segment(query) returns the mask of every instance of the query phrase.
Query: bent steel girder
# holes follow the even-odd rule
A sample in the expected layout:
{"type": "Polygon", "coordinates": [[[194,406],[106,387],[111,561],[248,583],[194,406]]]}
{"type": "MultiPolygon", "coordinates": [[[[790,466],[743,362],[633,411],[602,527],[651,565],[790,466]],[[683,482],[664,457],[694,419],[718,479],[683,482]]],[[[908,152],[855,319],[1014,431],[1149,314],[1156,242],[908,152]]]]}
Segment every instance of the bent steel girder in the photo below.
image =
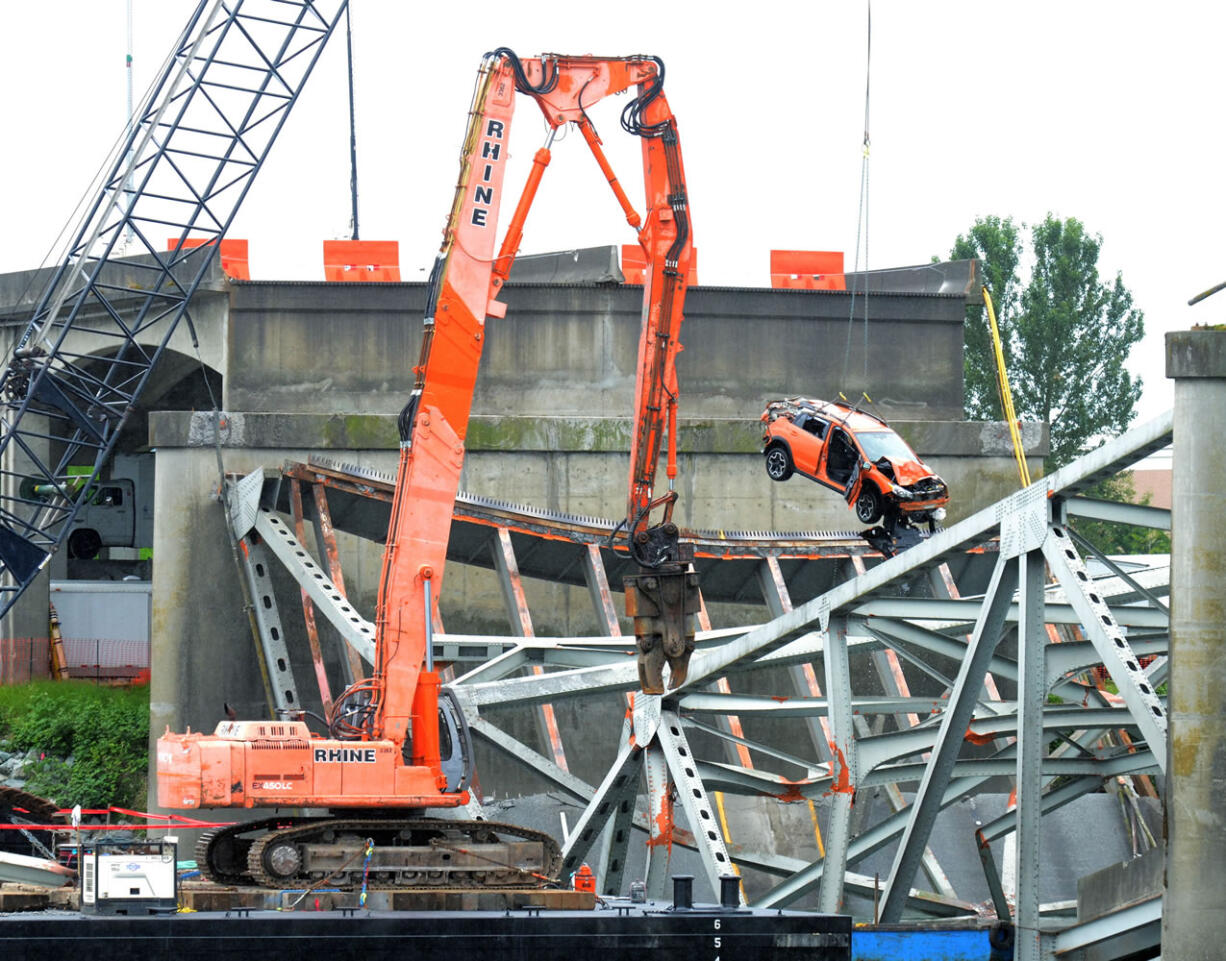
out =
{"type": "MultiPolygon", "coordinates": [[[[629,643],[615,636],[587,638],[437,636],[435,645],[476,646],[493,653],[452,684],[475,722],[474,734],[538,771],[566,793],[589,804],[567,850],[572,869],[595,849],[607,825],[618,841],[600,846],[601,864],[616,865],[601,887],[622,869],[631,826],[641,838],[651,828],[641,807],[644,754],[661,716],[676,720],[693,763],[681,782],[706,795],[716,791],[753,797],[774,805],[835,796],[833,817],[825,824],[826,857],[807,862],[719,840],[733,863],[782,880],[752,900],[759,906],[789,906],[816,892],[821,907],[836,906],[856,884],[855,864],[892,843],[898,846],[882,906],[889,916],[924,908],[913,883],[937,812],[1002,776],[1016,778],[1023,805],[1017,828],[1034,834],[1042,814],[1114,777],[1160,773],[1164,765],[1162,702],[1155,690],[1166,669],[1168,565],[1139,570],[1113,563],[1100,575],[1087,569],[1064,522],[1069,499],[1097,479],[1170,442],[1170,417],[1138,428],[1024,490],[874,566],[848,563],[850,578],[805,603],[792,604],[780,569],[764,556],[753,571],[772,619],[753,626],[701,632],[686,685],[663,701],[642,732],[623,730],[614,767],[600,785],[589,785],[552,762],[548,754],[504,733],[480,713],[485,709],[625,694],[638,686],[629,643]],[[983,595],[925,597],[927,578],[963,551],[984,551],[995,567],[983,595]],[[920,787],[910,804],[853,832],[856,791],[901,785],[920,787]],[[813,695],[808,681],[784,693],[737,693],[762,669],[811,665],[825,692],[813,695]],[[730,717],[751,725],[764,718],[796,725],[795,736],[763,738],[719,722],[730,717]],[[1121,691],[1117,698],[1079,673],[1103,664],[1121,691]],[[819,732],[834,745],[825,757],[815,750],[809,732],[819,732]],[[1103,735],[1128,731],[1132,742],[1108,744],[1103,735]],[[1017,654],[1000,641],[1020,637],[1017,654]]],[[[499,520],[513,531],[549,527],[545,512],[533,511],[517,522],[511,505],[499,505],[499,520]]],[[[1023,913],[1034,913],[1037,870],[1030,859],[1022,859],[1023,913]]],[[[568,566],[602,565],[603,552],[581,537],[568,566]]],[[[724,868],[714,849],[696,844],[708,876],[724,868]]],[[[599,589],[590,592],[599,624],[608,596],[599,589]]],[[[932,914],[958,909],[947,897],[928,904],[932,914]]],[[[661,751],[672,767],[682,764],[680,753],[661,751]]],[[[1161,528],[1161,517],[1144,511],[1142,521],[1161,528]]],[[[601,584],[598,567],[587,573],[586,585],[601,584]]],[[[482,513],[475,501],[461,510],[482,513]]]]}
{"type": "Polygon", "coordinates": [[[707,789],[699,775],[698,767],[680,717],[672,710],[664,710],[655,740],[662,750],[677,798],[686,815],[712,890],[719,891],[721,878],[732,873],[733,865],[707,789]]]}
{"type": "Polygon", "coordinates": [[[7,611],[62,542],[89,488],[114,449],[119,434],[176,331],[188,308],[238,210],[348,2],[343,0],[200,0],[112,158],[59,266],[53,270],[0,378],[0,460],[7,483],[0,487],[0,616],[7,611]],[[118,263],[124,243],[141,255],[118,263]],[[70,465],[90,467],[87,475],[69,475],[70,465]]]}
{"type": "Polygon", "coordinates": [[[823,660],[828,697],[827,711],[830,718],[830,763],[832,802],[827,834],[825,859],[832,869],[823,876],[818,902],[819,910],[834,914],[841,910],[843,898],[842,889],[846,868],[852,806],[860,777],[859,745],[853,719],[851,670],[849,664],[845,617],[820,616],[821,625],[826,641],[823,660]]]}
{"type": "Polygon", "coordinates": [[[633,811],[639,794],[643,763],[643,748],[631,734],[631,722],[629,717],[621,730],[618,754],[602,782],[593,792],[588,804],[571,832],[570,838],[563,847],[563,861],[561,871],[564,877],[578,869],[584,858],[593,848],[602,832],[615,819],[623,815],[627,809],[633,811]]]}
{"type": "Polygon", "coordinates": [[[1043,543],[1043,553],[1055,577],[1064,586],[1081,617],[1082,625],[1138,725],[1149,747],[1162,768],[1166,768],[1167,716],[1165,707],[1142,668],[1114,613],[1094,586],[1081,558],[1063,526],[1054,525],[1051,536],[1043,543]]]}
{"type": "Polygon", "coordinates": [[[963,733],[969,723],[993,653],[1000,640],[1005,618],[1005,609],[1016,582],[1016,570],[1009,560],[1003,557],[998,562],[984,602],[982,618],[977,622],[967,657],[963,660],[936,738],[932,759],[926,766],[885,890],[881,917],[896,920],[901,908],[901,897],[909,888],[919,861],[919,856],[934,823],[961,747],[963,733]]]}

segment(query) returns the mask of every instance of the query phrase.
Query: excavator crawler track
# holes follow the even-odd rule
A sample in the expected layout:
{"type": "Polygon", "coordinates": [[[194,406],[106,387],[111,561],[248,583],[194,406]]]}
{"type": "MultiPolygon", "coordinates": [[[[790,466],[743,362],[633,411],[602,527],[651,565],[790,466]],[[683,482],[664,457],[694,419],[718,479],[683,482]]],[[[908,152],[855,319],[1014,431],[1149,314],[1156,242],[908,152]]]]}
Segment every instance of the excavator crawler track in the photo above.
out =
{"type": "Polygon", "coordinates": [[[204,876],[220,884],[299,889],[324,881],[329,887],[412,890],[437,888],[528,889],[544,887],[553,882],[561,865],[561,851],[553,838],[541,832],[503,823],[446,819],[363,817],[355,818],[274,818],[216,829],[200,836],[195,857],[204,876]]]}
{"type": "Polygon", "coordinates": [[[278,822],[270,821],[242,823],[203,832],[198,838],[194,850],[198,868],[207,880],[224,885],[249,885],[254,883],[246,868],[247,854],[252,842],[250,838],[244,838],[239,836],[262,826],[270,826],[278,822]]]}

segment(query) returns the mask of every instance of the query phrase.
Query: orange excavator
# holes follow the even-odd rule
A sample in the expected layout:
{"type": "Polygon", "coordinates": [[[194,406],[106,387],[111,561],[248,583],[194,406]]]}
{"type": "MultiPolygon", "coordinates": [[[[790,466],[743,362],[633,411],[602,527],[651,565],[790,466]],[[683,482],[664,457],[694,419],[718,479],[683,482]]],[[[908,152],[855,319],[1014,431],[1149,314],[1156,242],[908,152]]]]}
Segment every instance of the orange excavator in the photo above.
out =
{"type": "Polygon", "coordinates": [[[627,614],[634,619],[643,689],[662,694],[666,662],[673,688],[683,681],[693,643],[692,615],[698,608],[698,585],[673,521],[678,334],[692,254],[686,191],[676,126],[663,92],[664,64],[655,57],[604,58],[549,55],[526,60],[501,47],[482,61],[461,156],[460,178],[429,288],[421,351],[410,398],[399,416],[400,458],[378,596],[374,672],[345,691],[329,713],[327,737],[312,733],[303,719],[221,722],[212,734],[166,732],[157,745],[158,802],[165,808],[327,808],[327,817],[278,816],[218,828],[202,835],[195,854],[203,875],[220,883],[291,887],[319,882],[404,887],[535,887],[561,864],[557,843],[545,834],[507,825],[423,816],[425,810],[466,805],[472,753],[462,712],[431,664],[431,626],[440,588],[486,319],[505,316],[499,294],[509,275],[556,133],[568,123],[578,127],[645,251],[646,263],[625,538],[639,571],[626,578],[627,614]],[[615,176],[587,111],[599,100],[637,87],[621,116],[623,129],[641,138],[647,210],[640,218],[615,176]],[[533,98],[545,116],[548,140],[538,152],[502,243],[494,248],[516,92],[533,98]],[[656,467],[667,434],[669,493],[653,498],[656,467]]]}

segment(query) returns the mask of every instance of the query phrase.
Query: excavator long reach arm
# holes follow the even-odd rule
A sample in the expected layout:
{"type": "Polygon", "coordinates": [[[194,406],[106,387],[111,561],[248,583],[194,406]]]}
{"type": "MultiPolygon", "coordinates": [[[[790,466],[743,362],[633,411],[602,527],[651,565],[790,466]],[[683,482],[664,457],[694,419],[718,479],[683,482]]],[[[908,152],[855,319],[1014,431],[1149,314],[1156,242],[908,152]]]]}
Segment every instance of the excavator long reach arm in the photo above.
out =
{"type": "Polygon", "coordinates": [[[203,837],[197,855],[204,874],[222,882],[289,886],[325,877],[342,884],[368,869],[373,885],[511,885],[551,873],[560,861],[553,839],[484,822],[423,822],[417,811],[466,804],[469,757],[466,726],[453,697],[443,696],[430,659],[429,635],[443,579],[446,549],[487,318],[501,318],[507,309],[498,297],[509,275],[557,131],[569,123],[578,126],[647,255],[626,532],[641,573],[627,580],[627,610],[635,618],[644,691],[663,692],[662,664],[668,661],[674,686],[681,681],[692,645],[697,585],[670,518],[676,493],[652,500],[656,466],[665,434],[669,442],[668,477],[675,477],[676,359],[685,288],[693,256],[686,193],[675,121],[663,95],[664,64],[654,57],[610,58],[551,56],[522,60],[505,48],[487,55],[481,66],[460,159],[459,178],[431,279],[414,387],[399,417],[400,456],[377,602],[374,671],[336,699],[326,737],[312,733],[303,719],[222,722],[212,735],[167,733],[158,741],[158,802],[165,807],[308,807],[338,809],[342,818],[275,818],[219,830],[203,837]],[[600,98],[638,88],[622,115],[623,129],[642,138],[646,207],[643,217],[634,210],[605,157],[588,111],[600,98]],[[500,247],[495,247],[516,93],[534,98],[546,120],[547,144],[538,151],[500,247]],[[480,852],[458,864],[455,851],[480,852]],[[663,507],[663,520],[653,526],[649,515],[663,507]]]}
{"type": "MultiPolygon", "coordinates": [[[[630,552],[640,569],[623,580],[628,615],[634,619],[640,686],[645,693],[664,694],[663,665],[668,663],[672,688],[685,681],[694,644],[694,616],[701,607],[697,575],[692,568],[693,546],[681,543],[672,515],[676,499],[676,428],[678,389],[675,362],[682,347],[679,338],[685,294],[693,257],[688,199],[676,124],[660,94],[637,110],[632,126],[642,137],[649,210],[639,238],[646,255],[642,324],[638,355],[626,525],[630,552]],[[666,473],[669,489],[661,498],[652,499],[663,437],[667,436],[666,473]],[[661,507],[660,523],[652,524],[651,513],[661,507]]],[[[659,65],[659,83],[663,82],[663,64],[659,65]]]]}

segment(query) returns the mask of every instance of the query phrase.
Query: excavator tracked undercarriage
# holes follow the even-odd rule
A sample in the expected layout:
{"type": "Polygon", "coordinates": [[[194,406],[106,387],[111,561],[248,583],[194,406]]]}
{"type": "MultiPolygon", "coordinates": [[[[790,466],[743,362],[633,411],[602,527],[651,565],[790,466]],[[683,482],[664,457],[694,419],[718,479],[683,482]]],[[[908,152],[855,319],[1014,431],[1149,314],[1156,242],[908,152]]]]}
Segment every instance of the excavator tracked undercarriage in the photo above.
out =
{"type": "Polygon", "coordinates": [[[555,840],[543,832],[495,822],[374,814],[356,817],[350,811],[342,818],[272,818],[219,828],[202,834],[196,845],[196,860],[204,877],[223,885],[253,885],[270,888],[302,888],[323,882],[332,888],[355,889],[364,885],[371,889],[491,888],[504,889],[537,888],[556,882],[562,854],[555,840]]]}

